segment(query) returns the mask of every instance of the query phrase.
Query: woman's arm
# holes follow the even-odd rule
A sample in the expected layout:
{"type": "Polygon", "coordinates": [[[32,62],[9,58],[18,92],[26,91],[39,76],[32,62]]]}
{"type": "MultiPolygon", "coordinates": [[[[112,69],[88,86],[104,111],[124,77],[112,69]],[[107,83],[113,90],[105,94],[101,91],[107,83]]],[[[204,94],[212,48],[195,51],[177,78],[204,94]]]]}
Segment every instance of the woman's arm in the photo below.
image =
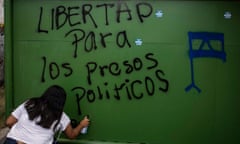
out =
{"type": "Polygon", "coordinates": [[[18,121],[17,118],[16,118],[12,115],[10,115],[6,120],[5,124],[10,128],[18,121]]]}
{"type": "Polygon", "coordinates": [[[68,138],[73,139],[77,137],[80,133],[83,128],[88,126],[90,122],[88,118],[86,116],[84,119],[80,121],[80,123],[76,126],[78,127],[72,128],[72,127],[70,123],[68,125],[64,131],[64,132],[68,138]]]}
{"type": "Polygon", "coordinates": [[[18,120],[22,114],[25,108],[24,107],[24,103],[23,103],[17,107],[6,120],[5,123],[10,129],[18,120]]]}

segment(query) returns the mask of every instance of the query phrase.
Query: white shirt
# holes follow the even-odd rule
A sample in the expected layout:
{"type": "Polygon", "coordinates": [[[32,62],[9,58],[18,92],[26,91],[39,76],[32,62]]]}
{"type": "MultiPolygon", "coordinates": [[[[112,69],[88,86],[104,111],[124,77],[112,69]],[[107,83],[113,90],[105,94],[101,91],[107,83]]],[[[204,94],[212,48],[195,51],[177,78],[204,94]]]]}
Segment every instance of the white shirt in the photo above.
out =
{"type": "MultiPolygon", "coordinates": [[[[36,124],[36,121],[30,121],[28,117],[28,115],[23,103],[15,110],[12,113],[13,116],[18,119],[17,123],[14,124],[7,136],[7,137],[15,139],[23,142],[27,144],[52,144],[54,135],[53,128],[54,123],[52,126],[52,128],[48,129],[42,127],[36,124]]],[[[64,131],[69,123],[70,123],[70,118],[63,112],[58,128],[62,131],[64,131]]]]}

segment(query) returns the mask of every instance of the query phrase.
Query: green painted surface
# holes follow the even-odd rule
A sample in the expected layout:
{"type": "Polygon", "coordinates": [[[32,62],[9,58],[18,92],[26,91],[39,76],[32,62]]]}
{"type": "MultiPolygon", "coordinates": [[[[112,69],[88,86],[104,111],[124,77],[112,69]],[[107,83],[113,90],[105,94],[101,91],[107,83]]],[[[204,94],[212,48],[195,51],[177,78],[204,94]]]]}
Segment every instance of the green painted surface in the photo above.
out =
{"type": "MultiPolygon", "coordinates": [[[[68,94],[65,110],[71,118],[79,120],[86,114],[90,114],[91,124],[87,135],[79,136],[79,139],[90,139],[94,141],[123,142],[130,142],[156,144],[160,143],[175,144],[229,143],[234,144],[239,142],[240,131],[239,92],[240,71],[239,66],[240,42],[239,35],[240,15],[240,2],[190,1],[124,1],[120,3],[113,1],[52,0],[5,0],[6,12],[6,43],[6,79],[7,109],[8,113],[15,107],[29,97],[38,96],[51,84],[58,84],[63,86],[68,94]],[[194,88],[187,92],[185,88],[191,83],[191,70],[189,52],[188,31],[197,32],[218,32],[224,34],[224,48],[226,56],[226,62],[213,57],[193,59],[195,84],[202,90],[199,94],[194,88]],[[227,11],[232,13],[231,19],[225,19],[223,14],[227,11]],[[163,17],[157,18],[154,14],[160,9],[163,13],[163,17]],[[72,43],[75,38],[79,39],[76,53],[74,53],[76,43],[72,43]],[[139,38],[143,42],[141,46],[136,46],[135,41],[139,38]],[[137,8],[139,8],[139,13],[143,19],[142,23],[139,18],[137,8]],[[72,91],[76,87],[81,89],[72,91]],[[82,114],[79,113],[79,104],[82,114]],[[119,11],[119,23],[118,19],[118,9],[119,11]],[[85,10],[85,15],[81,12],[85,10]],[[77,30],[70,33],[71,30],[77,30]]],[[[219,42],[210,43],[220,52],[219,42]]],[[[201,43],[197,41],[193,44],[197,46],[201,43]]]]}

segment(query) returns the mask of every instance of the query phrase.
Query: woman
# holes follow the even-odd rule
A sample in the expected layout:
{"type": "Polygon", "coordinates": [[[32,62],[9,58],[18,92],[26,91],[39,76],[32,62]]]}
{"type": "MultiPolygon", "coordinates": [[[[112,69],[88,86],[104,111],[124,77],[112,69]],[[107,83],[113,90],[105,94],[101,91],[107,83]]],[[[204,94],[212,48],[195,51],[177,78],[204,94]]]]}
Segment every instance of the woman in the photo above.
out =
{"type": "Polygon", "coordinates": [[[55,132],[59,131],[59,130],[64,132],[68,138],[73,139],[77,137],[80,133],[83,128],[89,126],[89,119],[86,117],[82,120],[80,122],[74,129],[71,125],[70,119],[63,111],[64,106],[66,98],[66,93],[63,88],[57,85],[53,85],[46,90],[41,97],[32,98],[28,100],[16,108],[12,113],[6,120],[6,125],[11,128],[8,134],[6,139],[5,144],[52,144],[53,142],[55,132]]]}

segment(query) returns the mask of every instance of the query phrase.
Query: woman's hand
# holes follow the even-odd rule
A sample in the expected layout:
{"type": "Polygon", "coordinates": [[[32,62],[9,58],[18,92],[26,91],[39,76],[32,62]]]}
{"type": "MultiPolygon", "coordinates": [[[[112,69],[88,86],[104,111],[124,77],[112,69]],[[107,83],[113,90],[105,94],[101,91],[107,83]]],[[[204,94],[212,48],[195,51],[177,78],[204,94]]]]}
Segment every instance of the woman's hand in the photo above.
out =
{"type": "Polygon", "coordinates": [[[64,131],[68,138],[73,139],[77,137],[80,133],[83,128],[89,126],[90,122],[89,118],[86,116],[80,121],[80,123],[76,126],[78,127],[72,128],[71,123],[69,123],[69,124],[65,130],[66,131],[64,131]]]}
{"type": "Polygon", "coordinates": [[[83,120],[80,121],[79,125],[83,125],[81,126],[86,127],[90,124],[90,121],[88,117],[89,116],[85,116],[83,120]]]}

